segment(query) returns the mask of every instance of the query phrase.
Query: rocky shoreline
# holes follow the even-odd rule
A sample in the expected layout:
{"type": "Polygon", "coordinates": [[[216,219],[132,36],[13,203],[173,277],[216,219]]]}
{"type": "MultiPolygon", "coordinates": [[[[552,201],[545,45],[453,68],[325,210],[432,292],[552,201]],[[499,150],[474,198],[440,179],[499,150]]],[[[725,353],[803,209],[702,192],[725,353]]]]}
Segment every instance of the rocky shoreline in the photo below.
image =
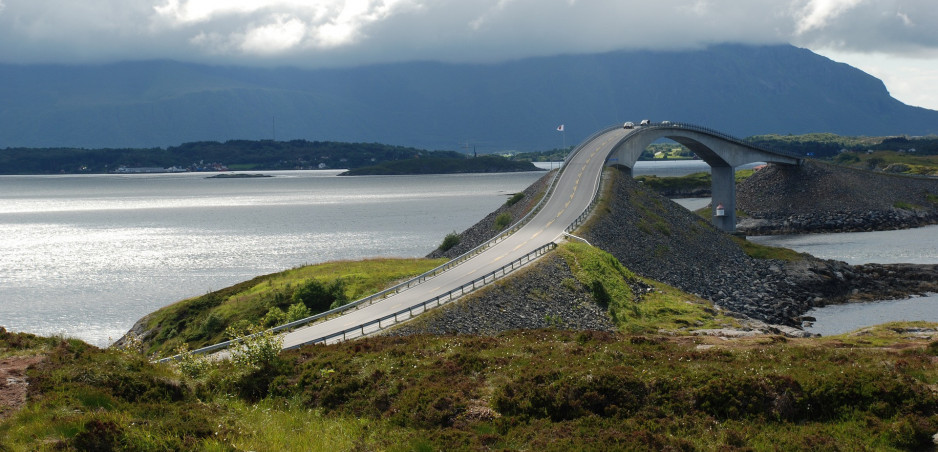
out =
{"type": "MultiPolygon", "coordinates": [[[[717,307],[749,322],[754,330],[787,334],[791,336],[807,335],[800,330],[804,313],[812,308],[830,304],[906,297],[938,291],[938,265],[885,264],[850,265],[843,262],[806,256],[794,261],[757,259],[747,256],[729,235],[717,230],[704,220],[635,181],[624,171],[618,171],[606,178],[603,202],[597,207],[593,217],[578,233],[595,246],[608,252],[633,271],[712,301],[717,307]]],[[[522,272],[460,302],[429,314],[418,322],[397,327],[392,334],[435,333],[493,334],[511,329],[551,327],[606,330],[612,327],[610,320],[597,314],[598,307],[587,288],[560,287],[559,281],[570,278],[570,269],[549,255],[522,272]]],[[[491,226],[494,213],[465,232],[460,246],[470,249],[491,226]]],[[[442,255],[437,251],[430,256],[442,255]]]]}
{"type": "Polygon", "coordinates": [[[811,160],[800,167],[789,167],[778,165],[768,165],[740,184],[737,191],[737,207],[744,215],[738,220],[737,231],[749,235],[795,234],[829,232],[854,232],[903,229],[938,224],[938,178],[906,176],[880,172],[863,171],[811,160]]]}

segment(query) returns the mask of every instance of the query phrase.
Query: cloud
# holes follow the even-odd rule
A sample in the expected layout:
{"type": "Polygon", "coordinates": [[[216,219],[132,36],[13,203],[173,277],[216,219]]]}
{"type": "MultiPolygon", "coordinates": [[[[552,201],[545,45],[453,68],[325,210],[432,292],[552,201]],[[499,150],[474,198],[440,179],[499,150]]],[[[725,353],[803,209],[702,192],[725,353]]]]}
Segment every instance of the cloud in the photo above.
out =
{"type": "Polygon", "coordinates": [[[17,43],[0,48],[1,62],[72,62],[156,58],[242,64],[284,64],[302,66],[350,65],[403,60],[492,61],[540,55],[607,51],[617,49],[688,49],[723,42],[763,44],[790,43],[804,47],[857,52],[881,52],[923,55],[938,47],[938,9],[923,0],[667,0],[661,1],[583,0],[305,0],[71,0],[63,3],[28,0],[0,0],[0,41],[17,43]]]}
{"type": "Polygon", "coordinates": [[[810,0],[800,13],[796,27],[795,34],[800,35],[812,30],[825,28],[831,20],[835,19],[846,11],[858,5],[863,0],[810,0]]]}

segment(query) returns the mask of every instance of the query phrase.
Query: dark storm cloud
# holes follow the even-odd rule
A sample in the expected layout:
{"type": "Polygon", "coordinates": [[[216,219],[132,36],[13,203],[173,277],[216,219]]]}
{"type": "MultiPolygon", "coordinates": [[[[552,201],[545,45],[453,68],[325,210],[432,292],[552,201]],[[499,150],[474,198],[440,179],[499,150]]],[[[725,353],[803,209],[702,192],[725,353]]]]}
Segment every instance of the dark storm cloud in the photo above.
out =
{"type": "Polygon", "coordinates": [[[929,0],[687,0],[653,1],[590,0],[316,0],[75,0],[64,2],[38,0],[0,0],[0,62],[72,62],[156,58],[248,64],[345,65],[385,61],[424,59],[456,61],[490,61],[536,55],[589,52],[617,49],[665,49],[694,48],[717,42],[784,43],[857,52],[923,53],[938,48],[938,11],[929,0]]]}

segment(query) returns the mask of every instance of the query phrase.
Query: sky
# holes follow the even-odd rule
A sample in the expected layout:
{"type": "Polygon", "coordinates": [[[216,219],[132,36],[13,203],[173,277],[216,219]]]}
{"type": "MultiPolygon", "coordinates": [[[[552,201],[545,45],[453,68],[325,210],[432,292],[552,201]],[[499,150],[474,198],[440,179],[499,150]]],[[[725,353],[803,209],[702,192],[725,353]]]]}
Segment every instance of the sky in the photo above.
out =
{"type": "Polygon", "coordinates": [[[721,43],[789,44],[808,49],[836,61],[847,63],[883,80],[892,95],[906,104],[938,110],[938,2],[934,0],[383,0],[0,0],[0,62],[20,64],[46,63],[75,64],[158,59],[229,65],[319,67],[342,67],[405,61],[426,60],[465,63],[490,63],[528,57],[627,50],[688,50],[721,43]]]}

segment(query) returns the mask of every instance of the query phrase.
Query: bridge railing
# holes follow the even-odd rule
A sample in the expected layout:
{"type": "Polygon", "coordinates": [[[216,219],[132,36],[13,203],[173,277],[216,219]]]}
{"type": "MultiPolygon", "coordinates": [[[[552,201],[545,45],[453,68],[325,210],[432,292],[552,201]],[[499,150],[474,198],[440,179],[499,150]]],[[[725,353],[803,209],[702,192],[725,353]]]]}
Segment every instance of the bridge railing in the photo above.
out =
{"type": "Polygon", "coordinates": [[[764,152],[801,160],[805,157],[793,152],[771,149],[755,143],[750,140],[742,139],[708,127],[689,123],[678,122],[664,123],[660,122],[644,126],[638,131],[660,129],[683,129],[690,130],[711,135],[721,139],[764,152]]]}
{"type": "MultiPolygon", "coordinates": [[[[409,280],[379,292],[330,310],[305,318],[271,328],[267,331],[277,333],[290,330],[341,314],[349,310],[362,308],[413,287],[457,266],[503,240],[521,228],[540,211],[552,194],[561,175],[566,168],[566,163],[589,143],[597,137],[617,128],[610,126],[591,135],[577,146],[565,157],[564,162],[552,178],[544,195],[535,206],[524,216],[512,225],[487,241],[441,265],[409,280]]],[[[188,353],[199,354],[209,353],[224,349],[239,342],[239,338],[193,350],[188,353]]],[[[176,359],[179,355],[161,359],[160,361],[176,359]]]]}
{"type": "Polygon", "coordinates": [[[505,265],[496,270],[447,292],[380,318],[369,321],[341,331],[289,346],[284,349],[291,349],[311,344],[337,342],[352,339],[376,332],[406,321],[433,308],[439,307],[501,279],[556,247],[556,243],[550,242],[529,253],[528,254],[505,265]]]}

